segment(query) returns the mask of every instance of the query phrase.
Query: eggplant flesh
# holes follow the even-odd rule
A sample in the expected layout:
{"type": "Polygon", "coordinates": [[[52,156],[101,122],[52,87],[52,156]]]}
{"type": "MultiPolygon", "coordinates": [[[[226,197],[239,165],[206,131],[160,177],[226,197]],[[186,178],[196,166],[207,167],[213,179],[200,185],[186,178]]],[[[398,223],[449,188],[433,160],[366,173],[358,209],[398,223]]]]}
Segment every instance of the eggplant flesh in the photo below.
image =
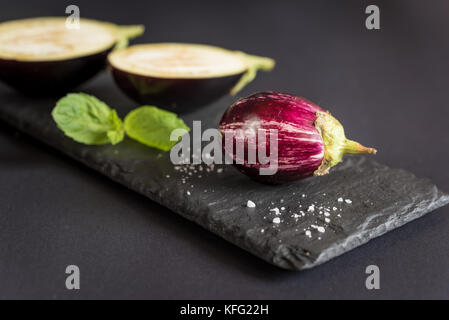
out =
{"type": "Polygon", "coordinates": [[[129,97],[141,104],[149,104],[165,108],[178,113],[190,112],[197,108],[213,102],[230,93],[239,83],[250,67],[248,60],[249,55],[212,46],[193,44],[169,43],[157,43],[153,44],[138,45],[115,51],[109,55],[108,59],[115,82],[129,97]]]}
{"type": "Polygon", "coordinates": [[[107,56],[122,39],[119,31],[119,27],[109,23],[86,19],[80,19],[80,29],[69,29],[66,25],[66,18],[36,18],[12,21],[0,23],[0,80],[12,87],[25,94],[46,96],[57,95],[70,90],[93,77],[106,66],[107,56]]]}

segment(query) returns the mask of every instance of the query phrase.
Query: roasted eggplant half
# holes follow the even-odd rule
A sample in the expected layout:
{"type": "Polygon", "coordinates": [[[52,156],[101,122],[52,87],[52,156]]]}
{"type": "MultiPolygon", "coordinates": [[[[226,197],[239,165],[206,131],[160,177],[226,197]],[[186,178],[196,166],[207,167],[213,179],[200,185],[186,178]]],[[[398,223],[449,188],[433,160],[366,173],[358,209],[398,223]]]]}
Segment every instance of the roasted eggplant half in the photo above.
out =
{"type": "Polygon", "coordinates": [[[235,94],[248,83],[254,79],[258,70],[270,71],[275,65],[273,59],[254,56],[237,51],[232,51],[208,45],[171,43],[157,43],[153,44],[137,45],[128,48],[115,51],[109,54],[108,60],[116,83],[127,95],[139,103],[159,106],[180,113],[186,112],[212,102],[229,93],[235,94]]]}
{"type": "Polygon", "coordinates": [[[77,28],[69,27],[66,23],[66,18],[57,17],[16,20],[0,23],[0,80],[26,94],[41,95],[58,95],[62,92],[72,89],[95,75],[106,66],[107,55],[114,49],[126,46],[129,39],[142,34],[144,29],[142,26],[119,26],[109,23],[86,19],[81,19],[77,28]]]}

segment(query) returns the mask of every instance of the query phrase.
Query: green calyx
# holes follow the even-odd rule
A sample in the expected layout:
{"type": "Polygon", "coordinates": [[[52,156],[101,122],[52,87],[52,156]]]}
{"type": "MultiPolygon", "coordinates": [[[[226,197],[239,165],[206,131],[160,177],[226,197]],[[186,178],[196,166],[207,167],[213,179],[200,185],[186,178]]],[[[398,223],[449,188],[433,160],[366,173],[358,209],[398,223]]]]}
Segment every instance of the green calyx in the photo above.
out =
{"type": "Polygon", "coordinates": [[[237,52],[246,63],[248,67],[246,72],[241,78],[237,84],[231,89],[231,95],[235,95],[240,91],[247,85],[254,80],[256,76],[258,71],[260,70],[268,72],[273,69],[275,65],[275,61],[270,58],[262,57],[251,55],[241,52],[237,52]]]}
{"type": "Polygon", "coordinates": [[[359,143],[346,138],[343,127],[338,120],[333,117],[329,112],[317,112],[317,118],[315,121],[315,127],[322,137],[324,145],[324,157],[322,162],[318,169],[314,173],[315,176],[320,176],[328,174],[330,169],[331,168],[341,162],[344,154],[376,154],[377,150],[373,148],[367,148],[359,143]]]}
{"type": "Polygon", "coordinates": [[[142,25],[130,25],[128,26],[115,26],[118,36],[118,40],[116,45],[114,49],[119,49],[127,47],[130,39],[133,39],[143,34],[146,28],[142,25]]]}

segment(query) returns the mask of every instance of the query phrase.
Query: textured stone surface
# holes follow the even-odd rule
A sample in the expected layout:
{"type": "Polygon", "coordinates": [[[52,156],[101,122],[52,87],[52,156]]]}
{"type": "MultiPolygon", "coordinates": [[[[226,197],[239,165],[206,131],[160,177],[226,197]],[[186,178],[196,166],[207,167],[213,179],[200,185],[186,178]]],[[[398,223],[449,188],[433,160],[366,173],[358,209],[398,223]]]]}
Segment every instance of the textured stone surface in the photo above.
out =
{"type": "MultiPolygon", "coordinates": [[[[341,254],[448,203],[449,196],[442,193],[429,181],[417,178],[409,172],[390,168],[363,157],[349,157],[328,176],[308,179],[292,184],[280,186],[267,186],[252,181],[229,166],[210,170],[205,166],[175,170],[166,153],[145,147],[129,139],[116,146],[92,147],[80,145],[63,136],[51,121],[50,114],[55,99],[27,99],[8,91],[0,94],[0,118],[118,182],[158,202],[179,214],[261,258],[279,267],[298,270],[313,267],[341,254]],[[251,209],[246,207],[248,199],[256,203],[256,208],[251,209]],[[353,203],[339,202],[339,198],[350,199],[353,203]],[[306,211],[313,203],[315,208],[314,212],[306,211]],[[281,218],[279,224],[272,223],[275,217],[281,218]],[[275,213],[275,208],[279,208],[280,216],[275,213]],[[330,209],[326,216],[324,208],[330,209]]],[[[220,110],[215,110],[214,117],[205,121],[211,126],[216,120],[220,110]]],[[[202,118],[197,115],[186,116],[187,121],[202,118]]]]}

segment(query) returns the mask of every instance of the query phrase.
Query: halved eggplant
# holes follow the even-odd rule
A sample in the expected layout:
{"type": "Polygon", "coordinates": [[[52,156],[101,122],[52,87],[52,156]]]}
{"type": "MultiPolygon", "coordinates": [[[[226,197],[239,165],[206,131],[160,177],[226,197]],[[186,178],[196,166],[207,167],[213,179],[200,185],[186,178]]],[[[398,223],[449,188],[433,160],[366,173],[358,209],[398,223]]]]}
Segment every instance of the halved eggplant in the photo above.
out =
{"type": "Polygon", "coordinates": [[[189,111],[212,102],[229,93],[235,94],[247,84],[254,79],[258,70],[270,71],[274,66],[274,60],[266,58],[249,55],[242,52],[228,50],[213,46],[194,44],[168,43],[157,43],[153,44],[138,45],[115,51],[109,55],[108,60],[112,70],[113,76],[118,86],[130,97],[142,104],[150,104],[172,110],[179,113],[189,111]]]}
{"type": "Polygon", "coordinates": [[[18,20],[0,23],[0,80],[24,93],[43,95],[58,95],[73,88],[94,76],[106,66],[107,55],[114,49],[126,46],[129,39],[141,35],[145,29],[141,26],[119,26],[109,23],[86,19],[80,19],[79,29],[68,28],[64,17],[49,17],[18,20]]]}

